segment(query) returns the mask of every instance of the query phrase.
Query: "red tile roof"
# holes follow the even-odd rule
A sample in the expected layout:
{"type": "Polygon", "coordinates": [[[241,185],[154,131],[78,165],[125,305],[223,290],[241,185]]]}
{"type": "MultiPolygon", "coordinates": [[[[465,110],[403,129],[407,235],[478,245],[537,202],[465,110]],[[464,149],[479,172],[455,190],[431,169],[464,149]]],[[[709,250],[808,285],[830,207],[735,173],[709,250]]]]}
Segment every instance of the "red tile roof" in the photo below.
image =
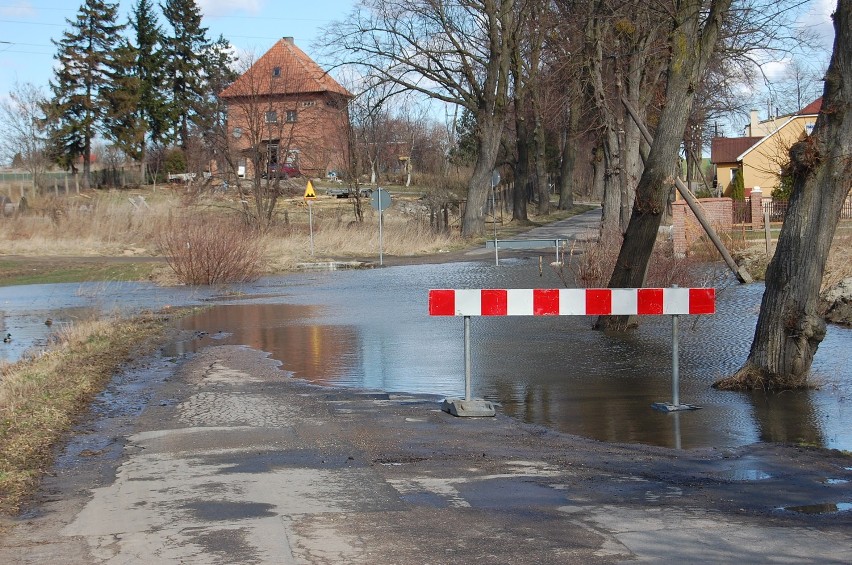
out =
{"type": "Polygon", "coordinates": [[[710,159],[712,163],[733,163],[737,162],[737,157],[764,138],[760,137],[749,137],[723,138],[713,138],[711,142],[711,157],[710,159]]]}
{"type": "Polygon", "coordinates": [[[814,101],[807,105],[798,112],[799,115],[817,114],[820,112],[822,103],[822,96],[814,101]]]}
{"type": "Polygon", "coordinates": [[[253,64],[246,72],[220,93],[220,98],[230,98],[249,95],[290,94],[300,94],[330,92],[353,98],[351,93],[338,83],[307,55],[293,43],[292,38],[282,38],[253,64]],[[275,69],[280,73],[274,77],[275,69]]]}

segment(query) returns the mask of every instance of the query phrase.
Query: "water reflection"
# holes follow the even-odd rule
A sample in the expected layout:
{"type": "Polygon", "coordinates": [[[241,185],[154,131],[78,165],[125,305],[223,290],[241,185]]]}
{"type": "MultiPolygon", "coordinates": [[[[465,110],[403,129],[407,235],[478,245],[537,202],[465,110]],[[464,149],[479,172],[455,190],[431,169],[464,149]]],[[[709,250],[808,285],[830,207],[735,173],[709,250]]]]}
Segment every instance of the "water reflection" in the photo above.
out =
{"type": "MultiPolygon", "coordinates": [[[[567,432],[612,442],[641,443],[675,447],[730,446],[763,441],[794,441],[852,450],[852,409],[847,399],[852,397],[852,330],[831,326],[815,357],[813,371],[824,385],[819,390],[768,396],[715,391],[710,386],[715,380],[736,370],[748,354],[763,286],[734,284],[718,292],[718,315],[680,319],[680,401],[705,407],[695,412],[667,414],[651,410],[651,403],[671,401],[671,320],[665,317],[647,317],[638,330],[623,338],[591,330],[592,320],[582,317],[472,319],[473,394],[501,403],[504,414],[567,432]]],[[[0,303],[9,332],[24,335],[29,325],[46,335],[44,320],[59,308],[156,308],[161,306],[205,303],[214,305],[178,323],[195,335],[191,340],[175,346],[171,353],[178,356],[217,343],[244,344],[267,352],[294,376],[323,384],[440,395],[463,395],[463,323],[461,318],[430,318],[425,311],[428,288],[552,288],[560,286],[559,278],[547,270],[539,277],[537,257],[504,261],[498,269],[488,262],[409,266],[371,270],[303,274],[269,278],[250,285],[237,285],[224,290],[165,289],[143,285],[74,290],[63,284],[0,289],[0,303]]]]}
{"type": "Polygon", "coordinates": [[[286,304],[244,304],[238,305],[219,305],[201,311],[196,315],[178,320],[177,328],[193,331],[195,335],[192,339],[174,344],[167,352],[173,355],[181,355],[198,350],[215,340],[219,344],[235,344],[244,345],[267,352],[275,359],[281,361],[283,369],[303,379],[314,381],[322,381],[359,371],[363,363],[358,331],[353,327],[316,324],[318,307],[286,304]]]}

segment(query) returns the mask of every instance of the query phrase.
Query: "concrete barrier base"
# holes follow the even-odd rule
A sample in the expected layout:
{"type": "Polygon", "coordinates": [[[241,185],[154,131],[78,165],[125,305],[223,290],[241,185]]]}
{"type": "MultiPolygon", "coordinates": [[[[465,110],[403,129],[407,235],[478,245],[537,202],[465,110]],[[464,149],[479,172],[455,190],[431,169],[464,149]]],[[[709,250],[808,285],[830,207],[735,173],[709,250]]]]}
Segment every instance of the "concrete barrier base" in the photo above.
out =
{"type": "Polygon", "coordinates": [[[680,404],[676,405],[669,403],[653,403],[652,406],[653,409],[666,412],[680,411],[693,410],[697,410],[703,407],[695,405],[687,404],[680,404]]]}
{"type": "Polygon", "coordinates": [[[492,417],[496,415],[496,411],[492,402],[484,400],[471,400],[453,399],[449,398],[443,400],[441,404],[441,410],[457,417],[492,417]]]}

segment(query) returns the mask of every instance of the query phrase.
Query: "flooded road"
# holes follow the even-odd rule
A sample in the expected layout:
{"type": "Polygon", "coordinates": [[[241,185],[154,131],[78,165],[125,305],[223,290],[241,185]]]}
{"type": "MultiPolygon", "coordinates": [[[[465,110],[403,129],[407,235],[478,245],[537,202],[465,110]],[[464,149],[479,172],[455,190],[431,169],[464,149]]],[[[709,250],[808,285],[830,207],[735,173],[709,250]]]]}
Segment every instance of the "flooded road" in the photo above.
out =
{"type": "MultiPolygon", "coordinates": [[[[504,413],[532,423],[609,442],[638,443],[682,448],[734,446],[760,442],[794,442],[852,450],[852,330],[831,326],[812,367],[820,390],[773,395],[718,392],[709,387],[714,380],[737,369],[748,353],[763,287],[759,285],[731,285],[718,292],[718,315],[680,319],[680,402],[702,405],[702,411],[667,414],[653,411],[651,403],[671,401],[671,320],[667,317],[644,317],[640,328],[625,338],[591,330],[591,317],[505,318],[472,318],[473,395],[499,402],[504,413]]],[[[211,343],[242,344],[268,352],[289,375],[319,384],[443,395],[464,395],[462,318],[430,318],[427,314],[428,288],[560,288],[559,277],[546,269],[540,277],[537,258],[506,260],[497,268],[486,262],[391,267],[377,270],[312,273],[276,277],[222,291],[156,287],[142,284],[97,285],[40,285],[0,288],[0,300],[5,330],[18,337],[2,351],[12,361],[17,348],[36,345],[69,318],[96,311],[157,309],[167,305],[206,304],[212,307],[178,323],[192,332],[193,338],[171,346],[166,354],[181,357],[211,343]],[[48,316],[55,320],[50,328],[43,323],[48,316]]]]}

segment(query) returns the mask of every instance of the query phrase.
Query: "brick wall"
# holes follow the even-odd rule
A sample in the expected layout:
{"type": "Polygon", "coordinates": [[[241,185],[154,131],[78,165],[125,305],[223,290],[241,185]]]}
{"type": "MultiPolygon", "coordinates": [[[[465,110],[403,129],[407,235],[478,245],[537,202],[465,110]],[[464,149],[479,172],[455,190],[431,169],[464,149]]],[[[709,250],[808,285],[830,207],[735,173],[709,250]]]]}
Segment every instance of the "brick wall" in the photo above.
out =
{"type": "MultiPolygon", "coordinates": [[[[704,230],[684,200],[678,200],[672,204],[673,220],[673,237],[674,253],[681,255],[688,254],[690,246],[704,235],[704,230]]],[[[719,233],[729,233],[732,228],[732,200],[728,198],[707,198],[698,200],[705,216],[713,228],[719,233]]]]}

